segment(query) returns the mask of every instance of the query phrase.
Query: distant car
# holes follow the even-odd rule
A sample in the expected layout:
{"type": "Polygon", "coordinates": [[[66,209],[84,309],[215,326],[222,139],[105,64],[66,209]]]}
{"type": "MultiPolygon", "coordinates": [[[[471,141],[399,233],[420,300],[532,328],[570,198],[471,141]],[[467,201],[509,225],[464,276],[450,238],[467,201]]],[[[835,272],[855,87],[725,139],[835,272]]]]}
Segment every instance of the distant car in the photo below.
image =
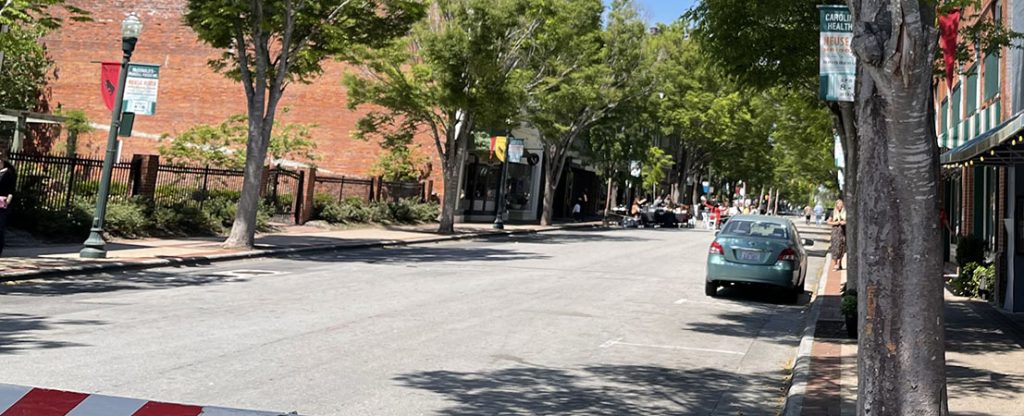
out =
{"type": "Polygon", "coordinates": [[[807,254],[804,247],[814,245],[812,240],[800,239],[797,229],[791,220],[776,216],[740,215],[732,218],[727,222],[711,244],[707,261],[706,296],[716,296],[719,287],[733,283],[775,286],[789,290],[795,302],[804,291],[807,268],[807,254]]]}

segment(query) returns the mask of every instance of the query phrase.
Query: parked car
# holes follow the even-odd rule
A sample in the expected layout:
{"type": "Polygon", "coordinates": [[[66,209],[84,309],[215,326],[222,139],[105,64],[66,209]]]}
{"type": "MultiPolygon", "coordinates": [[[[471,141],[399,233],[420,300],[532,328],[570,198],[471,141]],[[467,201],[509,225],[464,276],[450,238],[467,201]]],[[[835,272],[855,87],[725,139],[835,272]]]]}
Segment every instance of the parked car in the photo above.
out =
{"type": "Polygon", "coordinates": [[[706,296],[716,296],[719,288],[731,284],[751,284],[772,286],[784,288],[790,292],[794,302],[803,293],[807,269],[807,254],[804,246],[813,246],[813,241],[800,238],[794,223],[790,219],[776,216],[740,215],[732,218],[727,222],[711,244],[707,261],[706,296]]]}

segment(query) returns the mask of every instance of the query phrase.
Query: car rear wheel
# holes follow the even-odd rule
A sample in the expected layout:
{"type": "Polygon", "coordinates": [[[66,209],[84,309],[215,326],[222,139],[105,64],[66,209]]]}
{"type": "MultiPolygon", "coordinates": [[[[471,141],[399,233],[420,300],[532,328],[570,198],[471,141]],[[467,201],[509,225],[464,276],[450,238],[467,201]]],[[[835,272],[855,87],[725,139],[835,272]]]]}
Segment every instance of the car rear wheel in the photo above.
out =
{"type": "Polygon", "coordinates": [[[705,292],[706,296],[713,297],[717,295],[718,286],[717,282],[707,281],[705,287],[705,292]]]}

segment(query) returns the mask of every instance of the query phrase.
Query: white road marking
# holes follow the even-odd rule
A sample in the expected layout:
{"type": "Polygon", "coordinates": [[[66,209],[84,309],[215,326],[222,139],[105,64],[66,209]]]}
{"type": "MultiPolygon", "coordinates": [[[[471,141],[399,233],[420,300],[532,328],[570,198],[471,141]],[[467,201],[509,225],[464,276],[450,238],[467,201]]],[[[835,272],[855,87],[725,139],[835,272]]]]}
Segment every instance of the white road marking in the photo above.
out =
{"type": "Polygon", "coordinates": [[[607,341],[600,346],[602,348],[607,348],[618,345],[637,347],[679,350],[724,354],[739,355],[745,355],[745,352],[741,352],[726,350],[689,347],[681,346],[650,344],[644,344],[625,342],[620,341],[624,338],[619,338],[607,341]]]}
{"type": "Polygon", "coordinates": [[[28,393],[31,389],[26,387],[9,385],[0,384],[0,413],[8,409],[12,406],[28,393]]]}
{"type": "Polygon", "coordinates": [[[109,416],[118,415],[130,415],[134,413],[147,403],[145,400],[97,395],[90,395],[65,416],[84,416],[105,415],[109,416]]]}

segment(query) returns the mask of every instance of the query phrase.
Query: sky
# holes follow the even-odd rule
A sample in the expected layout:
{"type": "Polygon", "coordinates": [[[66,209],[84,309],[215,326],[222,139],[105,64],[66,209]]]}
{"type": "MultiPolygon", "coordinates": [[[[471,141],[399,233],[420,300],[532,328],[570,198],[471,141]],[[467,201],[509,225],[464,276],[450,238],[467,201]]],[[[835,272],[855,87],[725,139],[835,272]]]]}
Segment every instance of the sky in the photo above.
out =
{"type": "MultiPolygon", "coordinates": [[[[670,23],[676,20],[680,15],[691,7],[698,0],[636,0],[640,6],[642,14],[651,24],[660,23],[670,23]]],[[[609,4],[611,0],[605,0],[605,4],[609,4]]]]}

